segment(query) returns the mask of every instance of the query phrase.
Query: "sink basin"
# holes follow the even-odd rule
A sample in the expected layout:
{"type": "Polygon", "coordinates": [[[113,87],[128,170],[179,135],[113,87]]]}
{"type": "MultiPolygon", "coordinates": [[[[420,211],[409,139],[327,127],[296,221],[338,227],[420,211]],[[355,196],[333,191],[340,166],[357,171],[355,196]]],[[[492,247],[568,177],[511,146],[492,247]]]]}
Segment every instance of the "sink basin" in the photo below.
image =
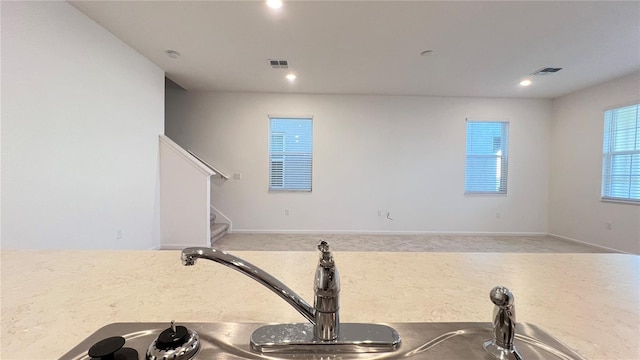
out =
{"type": "MultiPolygon", "coordinates": [[[[252,333],[258,328],[268,324],[250,323],[183,323],[186,327],[195,330],[200,336],[200,350],[194,359],[323,359],[401,359],[410,358],[430,360],[467,360],[471,359],[488,360],[493,358],[483,349],[483,343],[492,338],[491,324],[474,322],[452,322],[448,323],[389,323],[400,335],[402,343],[395,351],[376,353],[323,353],[312,351],[293,354],[263,354],[252,351],[249,342],[252,333]]],[[[126,340],[125,347],[134,348],[139,352],[139,359],[144,359],[146,350],[155,338],[167,327],[167,323],[114,323],[101,328],[62,357],[63,360],[90,360],[86,352],[96,342],[112,336],[123,336],[126,340]]],[[[531,324],[519,323],[517,327],[514,343],[524,360],[586,360],[539,327],[531,324]]]]}

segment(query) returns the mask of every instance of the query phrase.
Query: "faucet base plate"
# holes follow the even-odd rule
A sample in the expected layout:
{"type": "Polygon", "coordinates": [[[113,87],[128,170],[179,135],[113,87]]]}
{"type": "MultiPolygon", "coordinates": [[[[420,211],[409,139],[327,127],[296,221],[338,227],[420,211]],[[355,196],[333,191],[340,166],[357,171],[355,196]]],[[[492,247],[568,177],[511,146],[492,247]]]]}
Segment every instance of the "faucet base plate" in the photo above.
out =
{"type": "Polygon", "coordinates": [[[300,323],[298,324],[278,324],[262,326],[253,332],[250,339],[251,350],[262,353],[357,353],[390,352],[396,350],[400,345],[401,340],[398,332],[389,326],[378,324],[346,323],[340,324],[340,336],[334,341],[325,341],[314,339],[314,328],[310,323],[300,323]]]}
{"type": "Polygon", "coordinates": [[[502,347],[496,344],[492,340],[488,340],[483,345],[486,351],[494,357],[492,358],[503,360],[524,360],[520,354],[514,346],[511,350],[502,347]]]}

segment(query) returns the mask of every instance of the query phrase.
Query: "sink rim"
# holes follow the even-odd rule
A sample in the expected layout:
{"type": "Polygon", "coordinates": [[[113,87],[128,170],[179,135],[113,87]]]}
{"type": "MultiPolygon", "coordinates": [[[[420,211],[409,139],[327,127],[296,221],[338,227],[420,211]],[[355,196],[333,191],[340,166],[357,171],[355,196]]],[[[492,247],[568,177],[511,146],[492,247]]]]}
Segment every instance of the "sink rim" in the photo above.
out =
{"type": "MultiPolygon", "coordinates": [[[[461,359],[477,358],[483,360],[488,359],[480,351],[486,355],[482,346],[484,341],[492,337],[492,325],[488,322],[420,322],[398,323],[376,323],[380,325],[389,326],[398,332],[402,340],[399,347],[394,351],[378,353],[309,353],[285,354],[257,353],[250,349],[250,336],[257,328],[267,325],[278,325],[274,323],[242,322],[185,322],[180,324],[196,331],[200,334],[202,344],[196,358],[202,355],[222,359],[290,359],[294,358],[325,359],[404,359],[414,356],[437,359],[434,354],[447,348],[434,349],[413,353],[418,349],[438,338],[453,331],[465,330],[476,335],[474,339],[455,338],[451,341],[472,341],[478,346],[468,347],[456,353],[473,353],[473,356],[462,357],[454,355],[461,359]]],[[[155,322],[120,322],[104,325],[60,358],[64,360],[89,360],[85,353],[93,343],[103,338],[115,335],[124,336],[127,341],[127,347],[132,347],[128,343],[144,345],[143,353],[154,338],[163,330],[167,328],[167,323],[155,322]]],[[[531,338],[556,350],[569,357],[558,357],[558,359],[586,360],[584,357],[538,326],[530,323],[519,323],[516,329],[516,345],[530,346],[521,341],[531,338]]],[[[538,356],[532,358],[545,359],[545,357],[538,356]]]]}

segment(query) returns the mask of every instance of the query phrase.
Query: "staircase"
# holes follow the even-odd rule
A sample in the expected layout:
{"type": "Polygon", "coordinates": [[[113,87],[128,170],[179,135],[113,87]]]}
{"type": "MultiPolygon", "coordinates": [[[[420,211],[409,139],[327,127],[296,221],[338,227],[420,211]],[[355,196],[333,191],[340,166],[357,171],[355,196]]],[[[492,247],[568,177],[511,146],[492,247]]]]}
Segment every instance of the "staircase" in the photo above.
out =
{"type": "Polygon", "coordinates": [[[210,210],[210,226],[211,234],[210,243],[212,247],[216,241],[220,239],[226,235],[230,224],[224,223],[215,223],[216,215],[210,210]]]}

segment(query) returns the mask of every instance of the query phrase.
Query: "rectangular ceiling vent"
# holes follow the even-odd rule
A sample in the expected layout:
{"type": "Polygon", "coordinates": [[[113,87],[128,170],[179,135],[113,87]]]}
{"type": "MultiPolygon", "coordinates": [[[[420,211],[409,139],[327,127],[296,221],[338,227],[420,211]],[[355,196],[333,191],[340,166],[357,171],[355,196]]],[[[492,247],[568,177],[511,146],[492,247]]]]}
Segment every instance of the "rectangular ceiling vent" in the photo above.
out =
{"type": "Polygon", "coordinates": [[[268,59],[270,66],[275,69],[288,69],[288,61],[284,60],[274,60],[268,59]]]}
{"type": "Polygon", "coordinates": [[[542,68],[530,74],[531,75],[549,75],[557,72],[563,69],[561,68],[545,67],[547,68],[542,68]]]}

